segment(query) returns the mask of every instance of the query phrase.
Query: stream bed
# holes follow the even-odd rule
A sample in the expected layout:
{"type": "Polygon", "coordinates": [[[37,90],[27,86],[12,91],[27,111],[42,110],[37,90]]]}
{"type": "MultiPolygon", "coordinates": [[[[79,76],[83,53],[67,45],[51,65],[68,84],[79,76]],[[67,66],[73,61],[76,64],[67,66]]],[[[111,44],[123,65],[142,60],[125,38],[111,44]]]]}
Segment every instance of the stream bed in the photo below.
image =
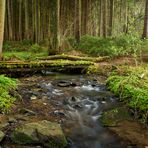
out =
{"type": "MultiPolygon", "coordinates": [[[[109,109],[120,106],[120,103],[118,103],[118,99],[109,91],[107,89],[104,82],[104,78],[100,76],[99,78],[83,76],[81,75],[66,75],[54,73],[46,73],[46,76],[35,76],[23,78],[19,78],[21,83],[18,91],[21,95],[23,99],[22,103],[16,104],[15,110],[13,115],[8,118],[14,118],[18,121],[11,126],[24,123],[29,122],[41,120],[47,120],[57,122],[61,124],[63,130],[68,142],[67,148],[128,148],[129,142],[122,139],[101,124],[99,120],[103,112],[109,109]],[[21,115],[20,108],[24,108],[35,114],[35,116],[30,116],[29,114],[21,115]]],[[[11,143],[9,136],[3,141],[2,147],[7,148],[23,148],[23,146],[16,145],[11,143]]],[[[38,147],[43,147],[41,146],[25,146],[25,148],[38,147]]]]}

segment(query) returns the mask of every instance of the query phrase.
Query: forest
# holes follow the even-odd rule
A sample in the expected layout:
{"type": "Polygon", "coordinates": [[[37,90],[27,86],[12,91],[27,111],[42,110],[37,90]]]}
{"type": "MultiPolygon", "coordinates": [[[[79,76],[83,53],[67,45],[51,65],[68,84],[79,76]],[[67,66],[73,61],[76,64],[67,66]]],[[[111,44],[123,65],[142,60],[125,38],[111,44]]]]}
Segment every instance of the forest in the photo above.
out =
{"type": "Polygon", "coordinates": [[[148,148],[148,48],[148,0],[0,0],[0,148],[148,148]]]}

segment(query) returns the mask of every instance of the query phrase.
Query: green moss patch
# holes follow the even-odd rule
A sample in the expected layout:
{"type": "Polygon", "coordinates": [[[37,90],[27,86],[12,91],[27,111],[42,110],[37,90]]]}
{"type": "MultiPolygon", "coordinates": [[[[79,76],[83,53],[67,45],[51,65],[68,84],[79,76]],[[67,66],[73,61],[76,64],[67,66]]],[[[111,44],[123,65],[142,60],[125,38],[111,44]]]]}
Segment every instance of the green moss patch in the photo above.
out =
{"type": "Polygon", "coordinates": [[[136,117],[140,118],[142,121],[142,122],[146,123],[148,120],[148,68],[140,67],[120,67],[110,75],[107,81],[108,87],[108,88],[118,96],[119,96],[121,100],[127,103],[128,105],[133,111],[136,117]]]}
{"type": "Polygon", "coordinates": [[[100,120],[103,125],[103,126],[112,127],[117,126],[119,125],[119,121],[120,122],[123,120],[129,120],[130,118],[130,116],[127,109],[124,107],[119,107],[112,109],[103,113],[100,119],[100,120]]]}
{"type": "Polygon", "coordinates": [[[10,109],[14,101],[15,101],[15,97],[13,97],[12,94],[11,96],[9,92],[16,89],[17,87],[17,80],[15,79],[10,78],[3,76],[5,75],[0,75],[0,112],[8,112],[10,109]]]}
{"type": "Polygon", "coordinates": [[[34,71],[39,70],[37,69],[43,70],[47,69],[51,71],[66,72],[68,71],[66,70],[74,70],[79,69],[78,73],[84,71],[89,66],[94,64],[93,62],[87,61],[78,61],[62,60],[42,60],[40,61],[34,61],[26,62],[28,61],[22,62],[1,62],[0,65],[0,71],[1,73],[5,73],[7,72],[8,74],[8,70],[10,72],[22,71],[21,72],[28,70],[26,71],[34,71]]]}

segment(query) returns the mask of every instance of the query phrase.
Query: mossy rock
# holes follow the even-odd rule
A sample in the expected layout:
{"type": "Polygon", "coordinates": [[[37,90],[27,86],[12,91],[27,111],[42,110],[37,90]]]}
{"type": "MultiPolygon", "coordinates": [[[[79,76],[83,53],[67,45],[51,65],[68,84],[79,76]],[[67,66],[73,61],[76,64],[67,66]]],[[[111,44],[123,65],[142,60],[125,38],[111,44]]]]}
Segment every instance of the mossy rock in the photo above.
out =
{"type": "Polygon", "coordinates": [[[41,144],[45,147],[63,148],[66,147],[67,143],[66,139],[61,128],[59,124],[51,122],[44,120],[45,121],[41,121],[32,123],[28,123],[19,127],[15,129],[11,135],[11,137],[12,141],[18,144],[24,145],[29,144],[41,144]]]}
{"type": "Polygon", "coordinates": [[[103,113],[100,119],[100,123],[101,122],[103,126],[112,127],[119,126],[119,122],[121,122],[123,120],[129,120],[131,118],[129,113],[127,109],[124,107],[117,107],[119,108],[115,108],[110,110],[103,113]]]}

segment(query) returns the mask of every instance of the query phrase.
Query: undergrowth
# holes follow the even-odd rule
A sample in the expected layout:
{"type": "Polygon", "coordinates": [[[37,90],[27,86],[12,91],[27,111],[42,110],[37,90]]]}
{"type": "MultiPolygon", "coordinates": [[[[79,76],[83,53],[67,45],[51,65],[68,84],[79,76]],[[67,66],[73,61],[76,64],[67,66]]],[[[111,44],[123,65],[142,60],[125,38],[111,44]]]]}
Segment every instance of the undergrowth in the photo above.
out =
{"type": "Polygon", "coordinates": [[[148,68],[138,67],[121,67],[121,68],[113,72],[109,77],[107,81],[108,88],[118,96],[119,96],[121,100],[127,103],[128,105],[132,110],[135,116],[135,117],[139,118],[142,122],[147,124],[148,120],[148,68]]]}
{"type": "Polygon", "coordinates": [[[76,44],[74,40],[70,39],[69,41],[74,48],[90,55],[95,56],[108,56],[112,57],[129,55],[133,55],[134,57],[141,54],[141,50],[147,50],[148,44],[148,40],[142,40],[137,37],[132,36],[128,35],[123,35],[115,38],[111,37],[106,38],[89,36],[88,35],[82,37],[79,44],[76,44]]]}
{"type": "Polygon", "coordinates": [[[25,40],[21,42],[5,42],[3,48],[3,59],[7,61],[8,60],[35,60],[37,56],[38,57],[41,57],[48,56],[48,49],[46,47],[38,45],[39,44],[34,44],[30,41],[29,40],[25,40]]]}
{"type": "Polygon", "coordinates": [[[8,112],[10,109],[12,105],[15,100],[15,96],[14,98],[9,92],[16,89],[17,87],[17,83],[19,82],[15,79],[10,78],[3,76],[5,75],[0,75],[0,112],[8,112]]]}

